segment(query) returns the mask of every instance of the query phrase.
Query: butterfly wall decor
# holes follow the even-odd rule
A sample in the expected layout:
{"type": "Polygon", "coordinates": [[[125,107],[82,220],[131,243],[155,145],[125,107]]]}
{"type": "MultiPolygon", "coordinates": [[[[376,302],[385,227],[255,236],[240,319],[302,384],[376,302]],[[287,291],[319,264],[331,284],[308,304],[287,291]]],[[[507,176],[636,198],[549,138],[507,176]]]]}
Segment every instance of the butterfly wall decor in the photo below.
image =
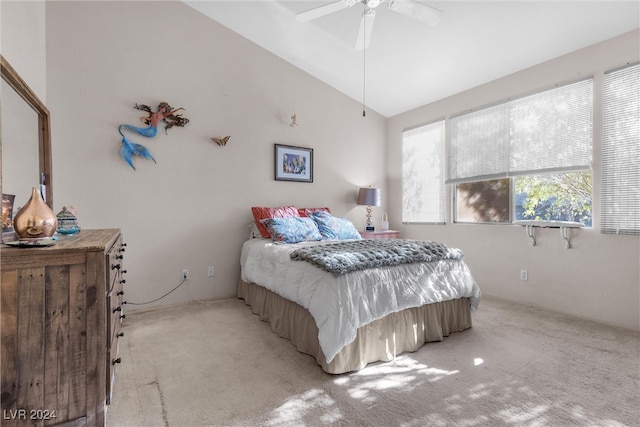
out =
{"type": "Polygon", "coordinates": [[[220,146],[225,146],[228,141],[230,138],[230,136],[226,136],[224,137],[215,137],[211,138],[211,140],[220,146]]]}

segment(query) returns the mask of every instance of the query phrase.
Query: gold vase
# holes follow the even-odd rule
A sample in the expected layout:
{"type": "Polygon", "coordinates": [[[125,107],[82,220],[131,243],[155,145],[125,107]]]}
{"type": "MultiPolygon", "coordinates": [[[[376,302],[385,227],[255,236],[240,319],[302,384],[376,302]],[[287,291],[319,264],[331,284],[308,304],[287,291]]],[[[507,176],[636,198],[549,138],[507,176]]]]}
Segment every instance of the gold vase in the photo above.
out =
{"type": "Polygon", "coordinates": [[[57,226],[57,218],[55,214],[43,200],[41,194],[35,186],[32,190],[31,198],[16,215],[14,219],[14,228],[16,233],[20,239],[35,239],[48,238],[52,237],[56,230],[57,226]]]}

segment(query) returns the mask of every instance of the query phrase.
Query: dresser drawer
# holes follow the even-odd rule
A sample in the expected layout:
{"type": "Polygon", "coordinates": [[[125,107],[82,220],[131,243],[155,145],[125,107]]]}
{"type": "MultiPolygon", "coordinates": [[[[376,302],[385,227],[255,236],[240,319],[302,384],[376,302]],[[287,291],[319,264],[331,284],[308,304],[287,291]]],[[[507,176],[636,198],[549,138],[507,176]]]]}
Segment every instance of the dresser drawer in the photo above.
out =
{"type": "Polygon", "coordinates": [[[109,309],[108,314],[109,318],[108,331],[107,335],[108,343],[116,337],[121,331],[121,326],[122,320],[125,316],[123,307],[121,303],[118,303],[118,299],[115,295],[109,294],[107,297],[108,305],[109,309]]]}
{"type": "Polygon", "coordinates": [[[106,403],[110,405],[115,379],[115,374],[117,366],[120,362],[119,349],[119,341],[124,335],[121,330],[122,320],[125,316],[124,311],[124,272],[124,259],[125,245],[122,241],[122,235],[116,241],[108,253],[107,260],[107,269],[109,277],[109,289],[106,296],[107,316],[107,332],[106,337],[107,355],[106,384],[107,388],[106,399],[106,403]]]}
{"type": "Polygon", "coordinates": [[[124,272],[124,257],[125,245],[122,241],[122,235],[114,242],[114,244],[108,253],[107,267],[106,265],[109,276],[109,290],[112,290],[114,285],[122,280],[122,276],[124,272]]]}
{"type": "Polygon", "coordinates": [[[107,354],[108,358],[107,375],[107,379],[106,404],[109,405],[110,404],[113,393],[114,386],[117,367],[121,362],[121,359],[119,355],[119,343],[120,337],[116,336],[111,342],[108,349],[107,354]]]}

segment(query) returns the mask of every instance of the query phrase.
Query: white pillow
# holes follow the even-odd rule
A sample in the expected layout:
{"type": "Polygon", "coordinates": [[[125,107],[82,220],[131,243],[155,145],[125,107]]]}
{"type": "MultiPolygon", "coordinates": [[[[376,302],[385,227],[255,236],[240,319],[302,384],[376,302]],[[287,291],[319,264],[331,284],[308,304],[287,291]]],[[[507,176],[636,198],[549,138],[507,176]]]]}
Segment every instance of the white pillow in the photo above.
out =
{"type": "Polygon", "coordinates": [[[262,237],[261,233],[256,224],[255,221],[251,221],[248,226],[248,227],[250,231],[249,239],[258,238],[262,238],[262,237]]]}

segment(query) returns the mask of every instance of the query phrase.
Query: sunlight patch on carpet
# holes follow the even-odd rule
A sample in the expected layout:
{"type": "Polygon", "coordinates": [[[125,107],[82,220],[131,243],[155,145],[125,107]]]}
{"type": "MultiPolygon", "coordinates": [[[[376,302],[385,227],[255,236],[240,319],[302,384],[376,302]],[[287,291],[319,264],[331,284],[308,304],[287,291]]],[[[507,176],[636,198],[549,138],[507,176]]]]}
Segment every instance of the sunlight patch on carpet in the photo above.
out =
{"type": "Polygon", "coordinates": [[[460,370],[446,370],[427,366],[404,354],[391,362],[370,365],[363,369],[346,376],[336,378],[333,382],[337,385],[349,387],[347,391],[351,397],[366,403],[373,403],[378,398],[377,391],[392,390],[410,392],[424,382],[434,382],[448,376],[458,374],[460,370]]]}
{"type": "Polygon", "coordinates": [[[266,425],[269,426],[296,426],[305,425],[305,420],[307,416],[311,419],[320,419],[326,425],[340,421],[344,418],[333,399],[327,395],[324,390],[316,389],[312,389],[299,395],[290,397],[285,403],[272,411],[272,416],[266,425]]]}
{"type": "Polygon", "coordinates": [[[530,403],[526,403],[520,407],[513,406],[499,412],[499,416],[507,423],[520,425],[536,421],[541,426],[549,422],[544,418],[544,414],[550,409],[548,405],[541,405],[543,404],[534,405],[530,403]]]}

